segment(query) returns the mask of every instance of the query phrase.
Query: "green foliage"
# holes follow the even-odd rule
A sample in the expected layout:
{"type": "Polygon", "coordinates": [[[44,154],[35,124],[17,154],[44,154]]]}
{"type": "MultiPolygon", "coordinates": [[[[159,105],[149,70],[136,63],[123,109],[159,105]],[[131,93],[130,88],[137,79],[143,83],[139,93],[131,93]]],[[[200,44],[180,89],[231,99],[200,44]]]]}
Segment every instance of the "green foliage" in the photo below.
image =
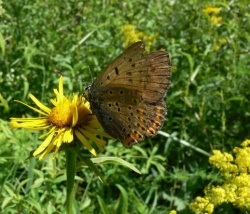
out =
{"type": "MultiPolygon", "coordinates": [[[[0,116],[0,143],[1,147],[0,164],[0,185],[2,189],[0,195],[1,213],[62,213],[65,209],[66,192],[65,185],[65,158],[59,154],[55,162],[48,158],[44,161],[33,159],[25,160],[34,149],[41,143],[38,139],[39,133],[25,130],[9,130],[7,121],[9,117],[29,116],[26,108],[13,100],[20,100],[27,103],[27,96],[30,92],[46,104],[52,96],[53,88],[57,87],[58,75],[53,71],[57,69],[74,77],[65,77],[65,89],[70,93],[79,91],[83,92],[85,84],[92,81],[91,73],[95,78],[108,63],[124,50],[124,36],[120,28],[126,24],[134,25],[141,32],[149,36],[154,33],[158,35],[150,48],[154,50],[165,49],[171,54],[172,74],[172,84],[167,96],[168,112],[163,130],[209,153],[215,148],[224,151],[228,151],[250,136],[250,99],[250,68],[249,59],[250,29],[248,1],[217,1],[213,4],[209,1],[165,1],[77,1],[73,0],[60,2],[52,0],[21,1],[5,0],[0,8],[0,116]],[[220,7],[221,11],[216,16],[219,22],[214,26],[210,15],[201,11],[208,7],[220,7]]],[[[96,166],[103,176],[104,184],[87,168],[77,172],[76,181],[77,185],[75,209],[80,213],[168,213],[172,208],[188,214],[188,205],[197,195],[201,195],[204,188],[208,183],[221,181],[215,172],[208,164],[208,157],[171,139],[158,136],[125,150],[119,142],[110,141],[103,158],[108,157],[118,157],[132,164],[141,171],[142,176],[118,164],[101,164],[96,166]]],[[[220,207],[220,213],[241,213],[233,207],[220,207]]]]}

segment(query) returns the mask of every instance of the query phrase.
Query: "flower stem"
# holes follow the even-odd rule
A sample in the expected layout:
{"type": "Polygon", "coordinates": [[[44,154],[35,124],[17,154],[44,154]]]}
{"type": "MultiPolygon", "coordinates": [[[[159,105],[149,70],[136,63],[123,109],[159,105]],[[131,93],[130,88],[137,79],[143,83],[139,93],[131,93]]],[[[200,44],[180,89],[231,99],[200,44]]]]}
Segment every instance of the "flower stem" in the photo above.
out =
{"type": "Polygon", "coordinates": [[[75,152],[69,149],[67,149],[65,150],[66,156],[66,167],[67,185],[67,197],[66,206],[67,214],[73,214],[73,203],[75,194],[74,187],[74,181],[76,166],[76,157],[77,157],[75,152]]]}

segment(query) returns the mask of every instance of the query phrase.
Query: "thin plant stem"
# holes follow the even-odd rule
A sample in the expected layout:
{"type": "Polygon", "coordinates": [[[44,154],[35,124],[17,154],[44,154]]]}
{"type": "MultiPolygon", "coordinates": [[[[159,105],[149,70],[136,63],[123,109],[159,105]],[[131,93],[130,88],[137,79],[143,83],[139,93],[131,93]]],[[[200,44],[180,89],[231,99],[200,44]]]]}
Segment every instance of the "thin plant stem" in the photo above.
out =
{"type": "Polygon", "coordinates": [[[76,158],[77,156],[75,152],[71,150],[65,150],[66,156],[66,167],[67,185],[67,195],[66,208],[67,214],[74,214],[73,208],[73,204],[75,196],[74,181],[75,174],[76,168],[76,158]]]}

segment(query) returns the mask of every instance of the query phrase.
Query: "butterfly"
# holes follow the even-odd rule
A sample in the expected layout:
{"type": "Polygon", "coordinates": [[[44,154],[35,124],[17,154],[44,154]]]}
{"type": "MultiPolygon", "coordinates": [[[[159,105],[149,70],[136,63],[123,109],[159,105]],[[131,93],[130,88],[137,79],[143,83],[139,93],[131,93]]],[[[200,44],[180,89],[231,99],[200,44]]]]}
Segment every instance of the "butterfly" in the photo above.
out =
{"type": "Polygon", "coordinates": [[[106,132],[112,137],[121,141],[126,148],[143,140],[145,137],[150,137],[154,136],[164,123],[167,110],[164,98],[169,87],[171,75],[170,66],[170,61],[168,53],[164,51],[157,51],[144,56],[142,54],[145,50],[145,45],[141,41],[133,44],[108,65],[106,69],[99,75],[88,89],[88,99],[90,103],[90,108],[106,132]]]}

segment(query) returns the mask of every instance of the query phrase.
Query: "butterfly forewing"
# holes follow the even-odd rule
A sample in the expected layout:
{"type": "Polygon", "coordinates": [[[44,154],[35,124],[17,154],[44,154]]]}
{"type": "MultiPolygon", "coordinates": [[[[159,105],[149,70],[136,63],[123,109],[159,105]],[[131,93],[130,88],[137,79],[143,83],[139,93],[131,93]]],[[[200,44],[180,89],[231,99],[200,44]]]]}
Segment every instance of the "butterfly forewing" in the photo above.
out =
{"type": "Polygon", "coordinates": [[[141,55],[145,50],[145,47],[143,43],[142,42],[138,42],[136,43],[135,43],[129,47],[121,54],[107,66],[107,67],[97,78],[94,82],[92,86],[95,87],[95,85],[99,85],[97,86],[100,87],[103,85],[105,86],[118,77],[122,71],[123,73],[127,68],[129,64],[133,61],[140,59],[141,55]]]}
{"type": "Polygon", "coordinates": [[[159,51],[145,56],[141,56],[145,49],[142,42],[138,42],[132,45],[113,61],[94,82],[90,89],[89,98],[92,110],[107,133],[123,142],[126,147],[143,140],[145,136],[152,137],[161,128],[165,119],[166,109],[164,98],[170,83],[170,79],[171,75],[170,70],[170,61],[167,53],[163,51],[159,51]]]}

